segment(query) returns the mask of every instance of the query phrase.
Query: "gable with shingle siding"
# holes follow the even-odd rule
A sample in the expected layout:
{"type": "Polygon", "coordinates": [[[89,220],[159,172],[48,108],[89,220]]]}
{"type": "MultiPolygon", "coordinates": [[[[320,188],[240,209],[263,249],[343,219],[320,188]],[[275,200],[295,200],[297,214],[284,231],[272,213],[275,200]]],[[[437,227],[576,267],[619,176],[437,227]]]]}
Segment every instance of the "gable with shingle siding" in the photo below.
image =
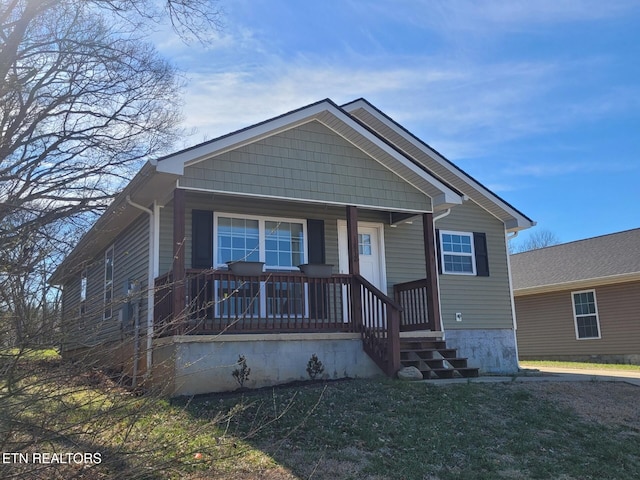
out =
{"type": "Polygon", "coordinates": [[[184,168],[184,177],[180,179],[180,186],[190,188],[221,192],[243,193],[251,195],[310,200],[320,202],[348,204],[403,210],[428,211],[432,208],[431,199],[349,142],[319,122],[314,121],[184,168]]]}

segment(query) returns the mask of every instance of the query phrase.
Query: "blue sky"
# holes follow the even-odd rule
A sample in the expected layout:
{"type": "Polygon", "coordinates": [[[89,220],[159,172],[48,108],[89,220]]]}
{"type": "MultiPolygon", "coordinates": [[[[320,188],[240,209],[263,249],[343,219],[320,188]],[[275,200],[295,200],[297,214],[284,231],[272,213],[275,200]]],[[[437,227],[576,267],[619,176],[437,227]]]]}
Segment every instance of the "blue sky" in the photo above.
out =
{"type": "Polygon", "coordinates": [[[241,128],[324,98],[341,104],[362,96],[538,223],[537,229],[552,230],[563,242],[640,227],[640,1],[590,0],[520,1],[326,0],[319,2],[284,0],[222,0],[224,29],[205,45],[185,45],[169,34],[158,35],[157,46],[183,73],[185,81],[184,113],[186,126],[196,132],[184,141],[187,146],[241,128]]]}

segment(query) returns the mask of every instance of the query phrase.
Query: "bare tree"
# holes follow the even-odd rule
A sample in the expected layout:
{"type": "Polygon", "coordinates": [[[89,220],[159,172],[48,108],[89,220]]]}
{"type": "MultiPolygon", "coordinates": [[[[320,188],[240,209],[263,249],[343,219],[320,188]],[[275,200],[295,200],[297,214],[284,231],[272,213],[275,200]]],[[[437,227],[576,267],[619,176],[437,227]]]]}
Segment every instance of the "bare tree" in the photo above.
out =
{"type": "Polygon", "coordinates": [[[43,266],[49,268],[55,264],[55,257],[65,250],[70,224],[86,221],[86,213],[100,213],[145,158],[156,156],[168,150],[179,134],[179,83],[173,67],[158,55],[153,46],[144,37],[151,27],[166,18],[184,39],[202,39],[207,31],[218,26],[219,14],[212,0],[166,0],[163,8],[154,0],[5,0],[0,5],[0,243],[2,247],[0,258],[0,300],[6,309],[16,308],[19,299],[12,298],[18,284],[25,288],[33,283],[29,278],[43,266]],[[36,247],[46,238],[47,249],[36,247]]]}
{"type": "MultiPolygon", "coordinates": [[[[91,393],[96,380],[108,382],[99,372],[74,369],[73,365],[56,362],[43,373],[40,361],[30,362],[31,347],[56,343],[58,295],[46,285],[46,277],[92,219],[101,212],[144,159],[164,153],[179,136],[179,82],[174,70],[145,39],[148,31],[165,20],[186,40],[205,40],[207,32],[219,26],[219,14],[212,0],[0,0],[0,246],[0,444],[5,452],[54,451],[61,448],[90,452],[104,449],[108,471],[123,478],[158,478],[144,465],[132,470],[118,453],[129,448],[128,437],[145,402],[132,409],[116,383],[101,396],[91,393]],[[106,425],[121,425],[113,445],[106,446],[104,435],[106,425]]],[[[1,478],[90,478],[90,472],[69,468],[56,475],[56,466],[0,465],[1,478]]]]}
{"type": "Polygon", "coordinates": [[[513,254],[559,244],[560,240],[556,234],[549,230],[544,229],[542,230],[537,230],[530,234],[527,239],[519,243],[509,243],[509,253],[513,254]]]}

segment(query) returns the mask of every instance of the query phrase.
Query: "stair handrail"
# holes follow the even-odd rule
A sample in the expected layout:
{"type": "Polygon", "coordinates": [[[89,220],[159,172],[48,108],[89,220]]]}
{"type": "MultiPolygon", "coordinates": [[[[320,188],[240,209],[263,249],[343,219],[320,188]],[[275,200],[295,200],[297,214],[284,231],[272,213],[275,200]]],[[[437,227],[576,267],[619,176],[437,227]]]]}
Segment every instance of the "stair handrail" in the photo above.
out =
{"type": "Polygon", "coordinates": [[[353,274],[353,280],[358,285],[354,285],[354,292],[356,287],[363,287],[367,290],[386,306],[385,310],[386,314],[385,322],[386,338],[381,338],[375,335],[376,332],[372,329],[367,329],[362,320],[360,324],[360,329],[365,350],[378,365],[388,376],[393,377],[400,368],[400,314],[402,311],[402,306],[383,292],[360,274],[353,274]],[[379,354],[384,351],[386,355],[379,354]]]}

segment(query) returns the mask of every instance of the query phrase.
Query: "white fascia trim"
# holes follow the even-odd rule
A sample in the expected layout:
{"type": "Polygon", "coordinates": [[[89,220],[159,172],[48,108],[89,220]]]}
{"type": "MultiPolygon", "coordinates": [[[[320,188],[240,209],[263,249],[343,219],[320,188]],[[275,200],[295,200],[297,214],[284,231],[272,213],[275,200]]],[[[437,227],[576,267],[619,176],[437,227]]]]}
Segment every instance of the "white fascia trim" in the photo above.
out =
{"type": "Polygon", "coordinates": [[[350,112],[362,108],[400,135],[412,144],[452,173],[460,178],[491,199],[495,203],[512,216],[513,220],[505,222],[508,230],[516,230],[533,227],[537,223],[528,220],[500,199],[493,193],[478,183],[471,177],[454,168],[449,162],[444,160],[437,152],[420,142],[412,135],[408,135],[394,123],[374,109],[364,100],[358,100],[343,107],[346,111],[350,112]]]}
{"type": "Polygon", "coordinates": [[[566,282],[526,288],[522,288],[514,290],[514,297],[520,297],[530,295],[575,289],[579,289],[596,288],[600,286],[612,285],[634,281],[640,281],[640,272],[629,273],[596,278],[566,282]]]}
{"type": "Polygon", "coordinates": [[[212,189],[207,189],[195,187],[188,187],[179,185],[176,187],[187,191],[191,191],[242,197],[249,198],[269,199],[278,200],[284,200],[299,203],[308,203],[321,205],[344,206],[353,206],[364,209],[373,210],[387,210],[397,212],[402,212],[415,214],[428,213],[433,213],[433,211],[391,207],[379,205],[370,205],[349,203],[323,200],[299,198],[260,194],[252,194],[233,191],[228,191],[212,189]]]}

